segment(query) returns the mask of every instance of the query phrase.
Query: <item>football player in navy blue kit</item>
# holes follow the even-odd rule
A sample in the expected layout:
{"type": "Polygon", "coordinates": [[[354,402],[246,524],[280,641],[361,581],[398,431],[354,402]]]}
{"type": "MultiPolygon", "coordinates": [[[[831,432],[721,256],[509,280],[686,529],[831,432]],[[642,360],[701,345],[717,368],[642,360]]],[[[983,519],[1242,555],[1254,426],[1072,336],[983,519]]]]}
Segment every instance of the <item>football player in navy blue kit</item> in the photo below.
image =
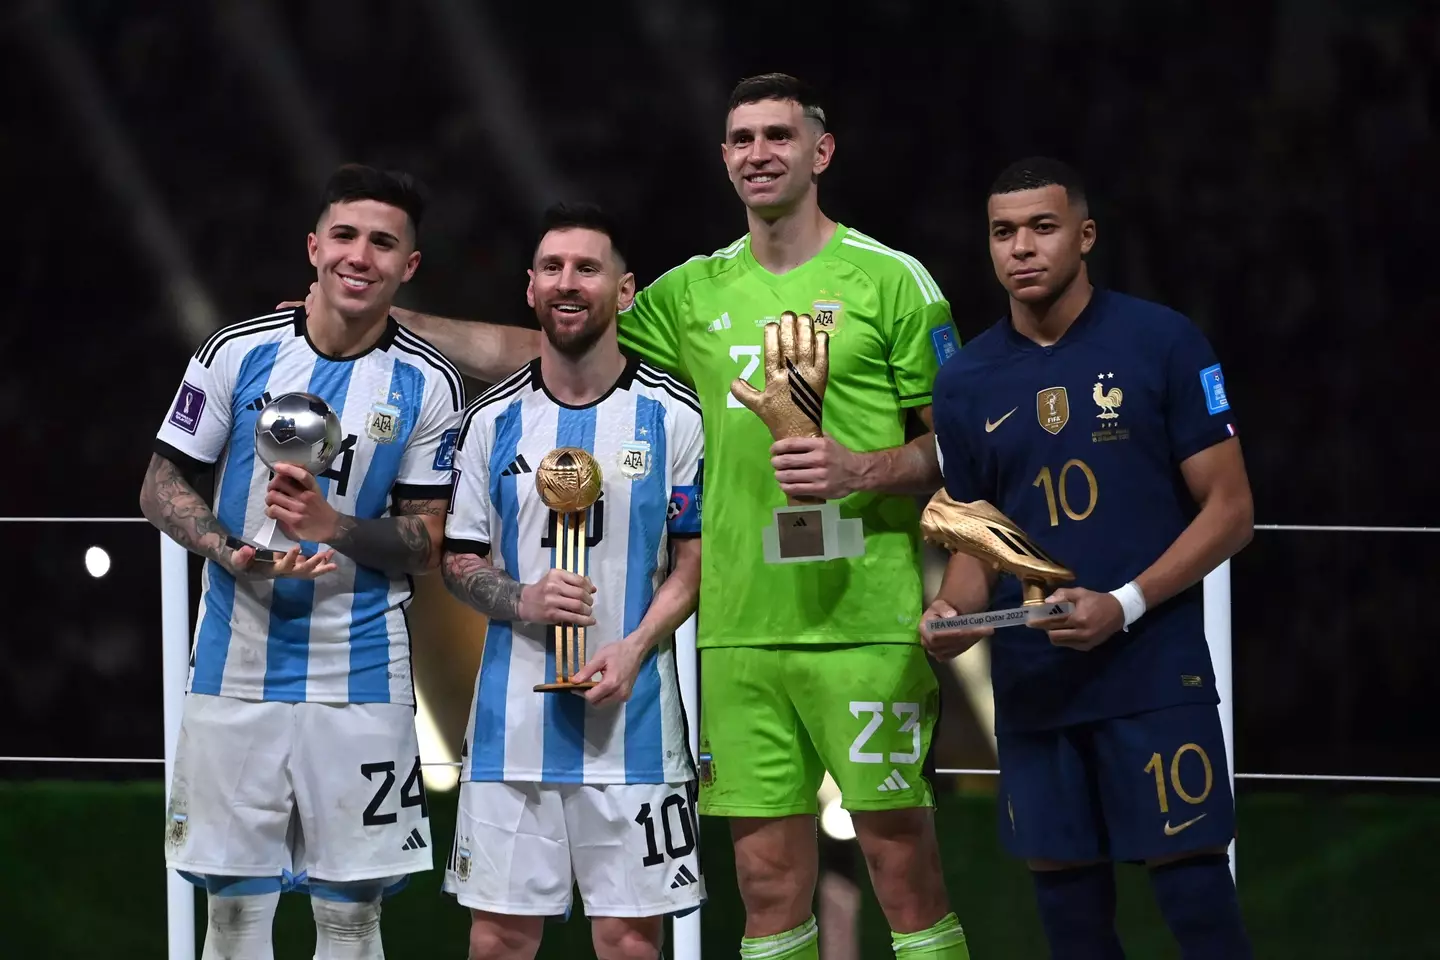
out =
{"type": "MultiPolygon", "coordinates": [[[[1252,538],[1253,502],[1220,365],[1205,337],[1187,318],[1162,306],[1091,286],[1084,260],[1097,238],[1079,177],[1062,162],[1034,157],[1006,168],[988,199],[990,249],[997,276],[1009,293],[1010,313],[943,366],[934,388],[934,423],[947,493],[958,502],[988,501],[1017,523],[1043,550],[1076,573],[1074,584],[1055,590],[1047,600],[1074,602],[1073,612],[1026,627],[921,633],[932,655],[947,660],[990,635],[1001,779],[997,818],[1005,846],[1028,863],[1052,957],[1077,960],[1124,957],[1115,926],[1114,862],[1145,862],[1157,903],[1186,960],[1241,960],[1252,956],[1227,861],[1235,819],[1213,671],[1203,629],[1202,579],[1252,538]]],[[[950,559],[938,596],[921,621],[1020,605],[1020,584],[959,552],[950,559]]]]}

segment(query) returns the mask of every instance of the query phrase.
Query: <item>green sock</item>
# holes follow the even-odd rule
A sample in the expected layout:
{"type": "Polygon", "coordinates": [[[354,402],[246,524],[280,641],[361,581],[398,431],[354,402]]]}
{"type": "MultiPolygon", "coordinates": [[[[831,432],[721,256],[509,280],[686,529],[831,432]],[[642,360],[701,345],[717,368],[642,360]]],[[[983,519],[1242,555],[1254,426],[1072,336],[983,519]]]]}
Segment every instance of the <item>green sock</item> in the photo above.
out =
{"type": "Polygon", "coordinates": [[[813,915],[794,929],[767,937],[742,939],[740,953],[741,960],[819,960],[818,943],[818,928],[813,915]]]}
{"type": "Polygon", "coordinates": [[[928,929],[908,934],[892,933],[892,944],[897,960],[921,960],[926,957],[932,960],[969,960],[970,956],[964,933],[956,915],[952,912],[928,929]]]}

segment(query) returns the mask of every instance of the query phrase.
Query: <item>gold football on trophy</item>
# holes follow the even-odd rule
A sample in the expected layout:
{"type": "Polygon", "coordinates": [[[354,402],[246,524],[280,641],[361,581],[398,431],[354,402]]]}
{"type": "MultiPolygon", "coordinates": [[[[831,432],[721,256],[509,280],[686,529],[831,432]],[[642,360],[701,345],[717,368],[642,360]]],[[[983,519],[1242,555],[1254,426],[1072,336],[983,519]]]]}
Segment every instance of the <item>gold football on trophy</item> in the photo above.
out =
{"type": "Polygon", "coordinates": [[[536,471],[536,488],[543,502],[558,513],[575,513],[588,509],[599,497],[602,490],[602,479],[599,464],[588,451],[576,447],[562,447],[552,451],[544,457],[536,471]]]}
{"type": "Polygon", "coordinates": [[[965,553],[1021,580],[1024,605],[1040,604],[1053,585],[1075,580],[1074,573],[1056,562],[1030,540],[1017,525],[991,504],[983,500],[966,503],[956,502],[942,488],[932,498],[922,513],[921,522],[922,535],[927,542],[953,552],[965,553]]]}

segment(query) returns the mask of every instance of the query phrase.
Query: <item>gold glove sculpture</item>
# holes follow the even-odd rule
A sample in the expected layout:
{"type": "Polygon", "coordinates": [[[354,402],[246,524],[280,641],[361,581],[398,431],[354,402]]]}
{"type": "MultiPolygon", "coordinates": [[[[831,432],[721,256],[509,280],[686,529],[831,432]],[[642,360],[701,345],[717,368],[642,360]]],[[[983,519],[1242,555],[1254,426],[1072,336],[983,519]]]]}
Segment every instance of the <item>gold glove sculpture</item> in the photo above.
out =
{"type": "Polygon", "coordinates": [[[1037,546],[1007,517],[987,501],[980,500],[968,503],[958,503],[942,488],[932,498],[922,513],[921,522],[922,535],[927,542],[948,550],[967,554],[1020,579],[1024,606],[1041,604],[1054,585],[1075,580],[1074,573],[1056,562],[1037,546]]]}
{"type": "MultiPolygon", "coordinates": [[[[731,383],[731,394],[765,423],[776,440],[794,437],[820,437],[823,399],[828,378],[828,333],[815,331],[810,315],[784,311],[777,322],[766,323],[764,330],[765,387],[760,391],[743,379],[737,378],[731,383]]],[[[792,498],[791,504],[821,502],[819,498],[792,498]]]]}

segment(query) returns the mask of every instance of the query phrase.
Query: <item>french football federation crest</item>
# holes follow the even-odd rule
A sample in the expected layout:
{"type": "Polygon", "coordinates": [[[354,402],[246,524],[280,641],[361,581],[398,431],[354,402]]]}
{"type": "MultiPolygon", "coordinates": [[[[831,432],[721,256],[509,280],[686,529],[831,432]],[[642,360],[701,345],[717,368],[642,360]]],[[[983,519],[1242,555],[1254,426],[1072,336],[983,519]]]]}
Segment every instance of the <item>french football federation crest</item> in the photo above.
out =
{"type": "Polygon", "coordinates": [[[367,435],[377,443],[391,443],[398,437],[401,413],[399,407],[386,403],[375,403],[367,416],[366,427],[367,435]]]}
{"type": "Polygon", "coordinates": [[[1107,389],[1104,380],[1113,378],[1113,372],[1098,375],[1092,391],[1092,397],[1095,403],[1101,408],[1101,412],[1097,415],[1097,419],[1112,420],[1119,418],[1119,413],[1115,410],[1122,404],[1123,392],[1120,388],[1112,386],[1107,389]]]}
{"type": "Polygon", "coordinates": [[[650,445],[648,441],[639,440],[637,441],[623,442],[617,460],[618,467],[621,475],[628,479],[635,480],[641,479],[648,475],[650,468],[650,445]]]}
{"type": "Polygon", "coordinates": [[[1070,412],[1066,387],[1057,386],[1043,389],[1037,393],[1037,419],[1040,426],[1052,435],[1058,434],[1068,421],[1070,412]]]}

